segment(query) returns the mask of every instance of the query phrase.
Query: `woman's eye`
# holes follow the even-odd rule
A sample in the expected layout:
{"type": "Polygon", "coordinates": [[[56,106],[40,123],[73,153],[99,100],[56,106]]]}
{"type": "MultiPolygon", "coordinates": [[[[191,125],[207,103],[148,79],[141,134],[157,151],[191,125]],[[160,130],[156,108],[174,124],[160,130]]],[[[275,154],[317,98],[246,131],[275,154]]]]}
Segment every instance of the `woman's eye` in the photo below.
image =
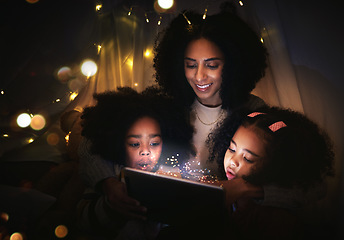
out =
{"type": "Polygon", "coordinates": [[[194,64],[186,64],[186,68],[188,68],[192,69],[196,68],[196,65],[194,64]]]}
{"type": "Polygon", "coordinates": [[[209,65],[211,64],[207,65],[208,68],[214,70],[218,68],[220,66],[218,65],[209,65]]]}

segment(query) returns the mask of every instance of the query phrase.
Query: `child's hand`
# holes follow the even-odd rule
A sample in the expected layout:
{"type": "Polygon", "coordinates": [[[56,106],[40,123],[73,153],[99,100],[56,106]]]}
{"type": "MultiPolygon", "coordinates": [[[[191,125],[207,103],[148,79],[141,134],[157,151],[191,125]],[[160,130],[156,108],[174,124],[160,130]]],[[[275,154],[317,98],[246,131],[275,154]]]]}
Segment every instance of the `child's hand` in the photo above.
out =
{"type": "Polygon", "coordinates": [[[138,201],[128,196],[126,187],[125,183],[121,182],[115,178],[111,177],[103,181],[103,191],[106,195],[108,201],[112,209],[125,217],[129,219],[137,219],[146,220],[146,217],[144,215],[147,211],[146,207],[141,206],[138,201]]]}
{"type": "Polygon", "coordinates": [[[236,179],[219,181],[217,184],[219,184],[224,188],[226,197],[226,206],[229,207],[236,201],[239,199],[246,198],[258,198],[263,197],[263,188],[246,182],[244,179],[240,178],[234,178],[236,179]]]}

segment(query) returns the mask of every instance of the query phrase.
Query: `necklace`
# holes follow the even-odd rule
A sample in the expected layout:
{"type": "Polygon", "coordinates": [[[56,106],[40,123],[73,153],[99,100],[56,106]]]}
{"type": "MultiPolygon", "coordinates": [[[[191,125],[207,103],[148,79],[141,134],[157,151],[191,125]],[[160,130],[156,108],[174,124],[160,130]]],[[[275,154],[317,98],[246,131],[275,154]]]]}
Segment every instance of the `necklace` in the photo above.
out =
{"type": "Polygon", "coordinates": [[[202,121],[197,113],[196,109],[194,109],[195,114],[197,118],[202,124],[207,125],[212,125],[218,122],[221,118],[224,112],[223,108],[222,110],[221,108],[220,113],[217,119],[214,121],[210,123],[205,123],[207,122],[202,121]]]}

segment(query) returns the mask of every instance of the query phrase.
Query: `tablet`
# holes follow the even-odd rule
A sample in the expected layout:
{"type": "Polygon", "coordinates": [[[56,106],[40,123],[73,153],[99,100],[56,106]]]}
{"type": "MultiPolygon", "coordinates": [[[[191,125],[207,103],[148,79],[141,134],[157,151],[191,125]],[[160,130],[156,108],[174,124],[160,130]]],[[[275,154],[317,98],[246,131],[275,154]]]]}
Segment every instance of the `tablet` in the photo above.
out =
{"type": "Polygon", "coordinates": [[[123,174],[127,187],[128,195],[138,200],[143,206],[147,207],[147,218],[154,221],[169,224],[184,224],[193,221],[216,221],[223,222],[225,213],[224,202],[225,195],[224,191],[221,187],[204,183],[194,182],[190,180],[148,172],[131,168],[123,168],[123,174]]]}

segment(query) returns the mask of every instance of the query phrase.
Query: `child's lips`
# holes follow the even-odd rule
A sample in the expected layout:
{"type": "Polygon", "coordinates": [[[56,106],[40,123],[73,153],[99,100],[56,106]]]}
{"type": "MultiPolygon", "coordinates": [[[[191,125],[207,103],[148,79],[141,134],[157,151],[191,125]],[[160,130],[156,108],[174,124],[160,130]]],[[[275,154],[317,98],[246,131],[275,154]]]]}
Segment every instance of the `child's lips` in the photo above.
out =
{"type": "Polygon", "coordinates": [[[226,171],[226,175],[228,180],[231,180],[235,178],[236,176],[233,170],[229,168],[227,168],[226,171]]]}

